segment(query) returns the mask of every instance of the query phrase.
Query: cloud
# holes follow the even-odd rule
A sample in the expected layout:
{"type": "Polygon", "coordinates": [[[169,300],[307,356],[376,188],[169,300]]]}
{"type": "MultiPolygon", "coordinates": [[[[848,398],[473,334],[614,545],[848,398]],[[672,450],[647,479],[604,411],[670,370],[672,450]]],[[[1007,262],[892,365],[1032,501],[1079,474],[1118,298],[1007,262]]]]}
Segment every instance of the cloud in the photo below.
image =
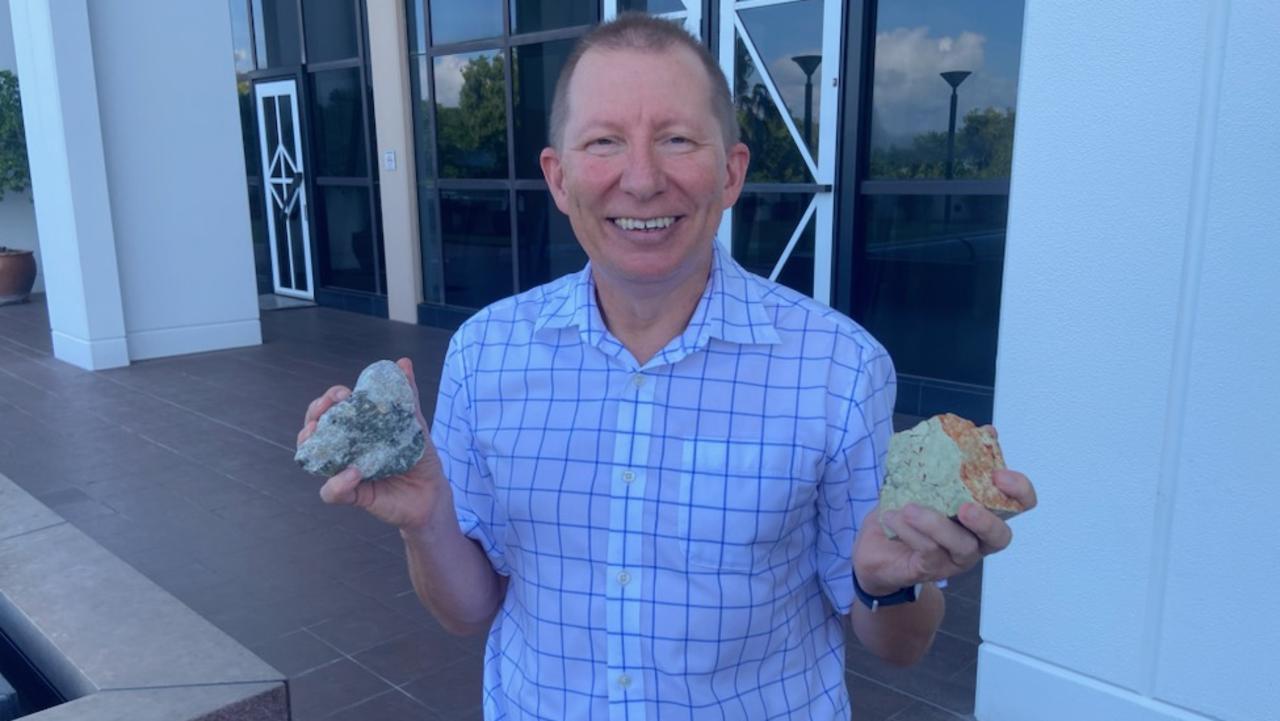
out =
{"type": "Polygon", "coordinates": [[[464,81],[462,71],[475,56],[475,54],[460,54],[443,56],[436,58],[434,70],[435,76],[435,87],[437,102],[445,106],[454,107],[458,106],[461,91],[464,81]]]}

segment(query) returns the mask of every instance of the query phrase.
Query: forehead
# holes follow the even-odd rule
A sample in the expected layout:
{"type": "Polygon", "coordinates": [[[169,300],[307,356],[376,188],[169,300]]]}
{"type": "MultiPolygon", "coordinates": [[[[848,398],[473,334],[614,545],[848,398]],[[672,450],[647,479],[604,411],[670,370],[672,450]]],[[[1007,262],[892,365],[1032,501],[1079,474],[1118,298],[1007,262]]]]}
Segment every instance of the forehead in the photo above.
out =
{"type": "Polygon", "coordinates": [[[660,50],[616,49],[590,49],[582,56],[572,75],[567,92],[568,107],[567,126],[615,119],[643,117],[649,119],[670,116],[699,121],[711,118],[711,81],[705,68],[691,49],[674,44],[660,50]]]}

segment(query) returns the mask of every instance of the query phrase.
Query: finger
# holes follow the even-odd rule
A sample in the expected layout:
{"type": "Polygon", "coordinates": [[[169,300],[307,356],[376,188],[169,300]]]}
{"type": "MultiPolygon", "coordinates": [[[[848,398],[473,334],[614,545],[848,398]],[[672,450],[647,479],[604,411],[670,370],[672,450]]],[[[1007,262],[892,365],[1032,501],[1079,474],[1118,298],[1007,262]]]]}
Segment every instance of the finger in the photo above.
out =
{"type": "Polygon", "coordinates": [[[427,426],[421,410],[421,405],[418,388],[416,384],[416,378],[411,359],[405,357],[398,359],[397,364],[404,372],[408,380],[412,390],[415,403],[415,414],[421,426],[425,430],[427,426]]]}
{"type": "Polygon", "coordinates": [[[301,446],[310,436],[314,434],[317,424],[317,422],[314,421],[307,423],[299,433],[297,437],[296,445],[301,446]]]}
{"type": "Polygon", "coordinates": [[[361,480],[361,475],[357,467],[351,466],[327,480],[320,490],[320,494],[325,503],[339,505],[354,505],[358,499],[357,490],[361,480]]]}
{"type": "Polygon", "coordinates": [[[909,504],[904,510],[904,520],[907,525],[928,538],[949,557],[952,563],[962,568],[967,568],[977,563],[981,558],[979,539],[964,527],[933,510],[909,504]]]}
{"type": "Polygon", "coordinates": [[[998,439],[998,431],[993,425],[989,424],[981,427],[979,430],[984,430],[988,431],[993,438],[998,439]]]}
{"type": "Polygon", "coordinates": [[[1012,540],[1012,529],[1002,520],[989,510],[976,503],[966,503],[962,505],[958,517],[959,521],[978,539],[981,555],[987,555],[1001,551],[1008,547],[1012,540]]]}
{"type": "Polygon", "coordinates": [[[1020,502],[1026,510],[1030,510],[1036,506],[1038,501],[1034,487],[1027,476],[1017,471],[1002,469],[993,472],[992,479],[997,488],[1009,496],[1020,502]]]}
{"type": "Polygon", "coordinates": [[[344,386],[337,385],[330,388],[322,395],[311,402],[308,407],[304,419],[304,426],[308,423],[315,421],[334,404],[343,400],[350,396],[350,390],[344,386]]]}
{"type": "Polygon", "coordinates": [[[884,523],[894,531],[899,540],[915,551],[925,554],[936,553],[939,549],[938,544],[915,528],[906,518],[913,505],[909,504],[899,511],[890,511],[884,514],[884,523]]]}

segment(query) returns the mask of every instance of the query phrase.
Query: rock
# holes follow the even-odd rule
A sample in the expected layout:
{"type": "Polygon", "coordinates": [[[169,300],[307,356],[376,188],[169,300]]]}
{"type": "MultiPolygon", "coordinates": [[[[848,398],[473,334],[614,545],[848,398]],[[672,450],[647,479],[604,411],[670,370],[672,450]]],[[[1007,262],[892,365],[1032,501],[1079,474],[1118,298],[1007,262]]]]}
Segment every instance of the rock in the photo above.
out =
{"type": "Polygon", "coordinates": [[[307,472],[326,477],[332,476],[353,465],[359,469],[364,480],[374,480],[406,472],[418,462],[425,448],[424,432],[416,418],[414,392],[402,370],[393,362],[383,359],[368,366],[360,375],[350,397],[330,407],[319,419],[316,430],[297,450],[295,459],[307,472]]]}
{"type": "MultiPolygon", "coordinates": [[[[977,427],[972,422],[952,414],[942,414],[925,420],[914,427],[891,436],[886,465],[886,478],[880,494],[880,511],[897,510],[909,503],[933,509],[948,517],[955,517],[963,503],[976,501],[1005,519],[1024,510],[1020,503],[1001,492],[992,482],[992,471],[1006,468],[1002,453],[990,426],[977,427]]],[[[895,534],[884,526],[887,537],[894,538],[895,534]]]]}

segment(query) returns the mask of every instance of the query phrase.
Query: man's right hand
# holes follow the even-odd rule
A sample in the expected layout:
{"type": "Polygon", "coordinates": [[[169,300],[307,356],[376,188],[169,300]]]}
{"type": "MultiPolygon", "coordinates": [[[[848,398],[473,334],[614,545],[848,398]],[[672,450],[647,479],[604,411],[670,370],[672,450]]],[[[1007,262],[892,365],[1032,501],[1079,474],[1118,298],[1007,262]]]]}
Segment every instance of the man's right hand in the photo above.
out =
{"type": "MultiPolygon", "coordinates": [[[[430,439],[421,410],[412,364],[407,357],[396,361],[407,377],[415,398],[415,417],[424,434],[425,446],[422,457],[415,466],[405,473],[371,482],[362,482],[359,470],[353,466],[329,478],[320,490],[321,499],[330,504],[358,506],[381,520],[406,531],[413,531],[423,528],[435,514],[442,511],[451,516],[452,501],[437,452],[430,439]]],[[[299,446],[314,433],[319,419],[330,407],[350,396],[351,391],[344,386],[334,386],[309,405],[297,441],[299,446]]]]}

